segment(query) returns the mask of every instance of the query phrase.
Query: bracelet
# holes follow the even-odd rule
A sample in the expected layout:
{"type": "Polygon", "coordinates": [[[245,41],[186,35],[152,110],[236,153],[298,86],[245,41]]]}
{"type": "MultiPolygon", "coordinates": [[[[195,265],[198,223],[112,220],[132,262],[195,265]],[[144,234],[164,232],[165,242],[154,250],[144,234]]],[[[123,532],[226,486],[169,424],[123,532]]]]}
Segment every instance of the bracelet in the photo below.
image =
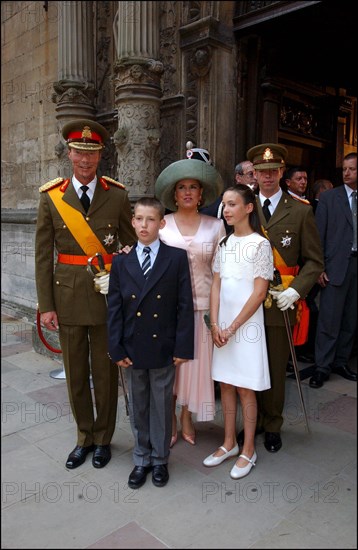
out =
{"type": "Polygon", "coordinates": [[[230,328],[227,328],[227,330],[231,336],[234,336],[235,335],[235,331],[234,333],[230,328]]]}

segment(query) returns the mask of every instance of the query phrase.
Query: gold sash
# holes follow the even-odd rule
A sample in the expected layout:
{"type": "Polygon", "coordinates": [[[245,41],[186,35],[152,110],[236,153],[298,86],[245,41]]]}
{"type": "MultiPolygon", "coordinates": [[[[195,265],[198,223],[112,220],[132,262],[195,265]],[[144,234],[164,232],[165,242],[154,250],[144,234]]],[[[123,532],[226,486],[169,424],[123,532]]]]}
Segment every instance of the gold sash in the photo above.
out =
{"type": "MultiPolygon", "coordinates": [[[[63,194],[58,186],[48,192],[49,195],[61,217],[69,230],[84,252],[86,256],[91,257],[98,253],[103,255],[107,255],[107,252],[84,218],[82,213],[64,201],[62,200],[63,194]]],[[[110,272],[111,264],[106,264],[105,269],[110,272]]],[[[100,268],[96,266],[98,270],[100,268]]]]}

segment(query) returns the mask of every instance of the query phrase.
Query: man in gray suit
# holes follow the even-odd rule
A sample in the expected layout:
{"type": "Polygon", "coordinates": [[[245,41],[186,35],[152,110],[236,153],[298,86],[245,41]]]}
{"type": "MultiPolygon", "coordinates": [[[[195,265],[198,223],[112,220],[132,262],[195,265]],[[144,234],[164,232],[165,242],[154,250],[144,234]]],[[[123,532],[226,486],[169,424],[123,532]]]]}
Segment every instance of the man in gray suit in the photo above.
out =
{"type": "Polygon", "coordinates": [[[354,342],[357,324],[357,310],[356,306],[357,298],[357,153],[349,153],[343,160],[343,185],[328,191],[321,195],[316,212],[316,220],[324,251],[325,269],[318,279],[318,283],[322,286],[315,348],[316,370],[309,383],[311,388],[320,388],[329,378],[331,372],[338,374],[347,379],[353,381],[357,381],[357,374],[347,367],[354,342]]]}

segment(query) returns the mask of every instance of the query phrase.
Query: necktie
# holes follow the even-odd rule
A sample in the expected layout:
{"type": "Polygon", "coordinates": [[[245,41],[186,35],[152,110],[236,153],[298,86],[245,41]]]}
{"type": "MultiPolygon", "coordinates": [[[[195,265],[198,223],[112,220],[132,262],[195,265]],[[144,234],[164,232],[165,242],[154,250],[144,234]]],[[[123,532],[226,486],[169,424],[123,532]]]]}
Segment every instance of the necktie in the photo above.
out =
{"type": "Polygon", "coordinates": [[[351,195],[352,199],[351,207],[352,211],[353,225],[353,244],[352,249],[357,252],[357,191],[353,191],[351,195]]]}
{"type": "Polygon", "coordinates": [[[151,270],[151,261],[150,256],[151,248],[147,246],[143,248],[143,251],[145,254],[146,255],[144,260],[142,264],[142,269],[144,277],[147,279],[151,270]]]}
{"type": "Polygon", "coordinates": [[[83,185],[79,188],[83,191],[81,198],[80,196],[80,200],[84,208],[86,213],[87,213],[88,210],[90,205],[90,200],[87,194],[88,188],[87,186],[83,185]]]}
{"type": "Polygon", "coordinates": [[[269,210],[269,206],[271,203],[272,202],[268,199],[265,199],[263,206],[263,211],[266,221],[268,222],[271,216],[271,214],[269,210]]]}

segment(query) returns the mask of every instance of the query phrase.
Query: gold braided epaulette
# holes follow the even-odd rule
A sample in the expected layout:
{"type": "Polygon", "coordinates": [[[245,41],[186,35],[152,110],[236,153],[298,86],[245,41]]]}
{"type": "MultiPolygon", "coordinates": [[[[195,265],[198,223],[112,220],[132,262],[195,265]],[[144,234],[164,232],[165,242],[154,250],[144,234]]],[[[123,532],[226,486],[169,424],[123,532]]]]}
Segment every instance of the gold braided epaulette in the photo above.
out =
{"type": "Polygon", "coordinates": [[[102,176],[102,177],[105,181],[110,183],[122,189],[125,189],[125,185],[117,181],[110,177],[106,176],[102,176]]]}
{"type": "Polygon", "coordinates": [[[64,178],[58,177],[60,178],[56,178],[46,183],[39,188],[39,192],[41,193],[46,192],[62,183],[64,180],[64,178]]]}

